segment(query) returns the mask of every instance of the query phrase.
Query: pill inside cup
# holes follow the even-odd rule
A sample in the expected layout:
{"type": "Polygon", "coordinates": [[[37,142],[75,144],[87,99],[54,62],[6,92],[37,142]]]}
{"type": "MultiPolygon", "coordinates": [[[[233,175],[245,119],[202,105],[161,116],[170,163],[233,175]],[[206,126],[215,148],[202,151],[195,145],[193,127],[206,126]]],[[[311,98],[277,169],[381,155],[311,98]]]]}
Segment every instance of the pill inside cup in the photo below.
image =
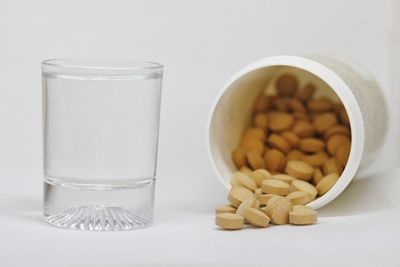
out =
{"type": "MultiPolygon", "coordinates": [[[[342,175],[353,176],[360,161],[355,162],[355,166],[351,172],[346,172],[349,157],[352,152],[352,141],[354,137],[352,121],[352,117],[348,110],[349,104],[343,94],[339,94],[333,84],[309,69],[295,66],[274,64],[270,65],[266,64],[259,67],[245,68],[228,81],[214,107],[210,120],[209,146],[213,164],[220,178],[227,188],[231,187],[232,174],[244,166],[252,170],[262,168],[274,174],[287,174],[299,180],[305,181],[314,187],[318,186],[317,181],[323,179],[313,179],[314,171],[319,175],[327,176],[337,172],[338,178],[330,183],[331,188],[322,190],[315,199],[310,198],[308,205],[314,208],[322,207],[336,196],[329,195],[329,191],[342,179],[342,175]],[[245,133],[250,131],[254,133],[256,128],[261,130],[265,133],[265,138],[245,133]],[[258,143],[263,142],[264,147],[255,149],[249,148],[248,143],[258,143]],[[282,157],[270,159],[273,153],[284,155],[284,160],[282,157]],[[239,164],[235,160],[239,154],[243,155],[239,164]],[[272,161],[280,161],[276,168],[270,167],[274,165],[272,161]],[[265,160],[255,164],[255,158],[265,160]],[[298,161],[288,165],[293,160],[298,161]]],[[[347,181],[336,195],[340,193],[352,178],[347,177],[347,181]]]]}

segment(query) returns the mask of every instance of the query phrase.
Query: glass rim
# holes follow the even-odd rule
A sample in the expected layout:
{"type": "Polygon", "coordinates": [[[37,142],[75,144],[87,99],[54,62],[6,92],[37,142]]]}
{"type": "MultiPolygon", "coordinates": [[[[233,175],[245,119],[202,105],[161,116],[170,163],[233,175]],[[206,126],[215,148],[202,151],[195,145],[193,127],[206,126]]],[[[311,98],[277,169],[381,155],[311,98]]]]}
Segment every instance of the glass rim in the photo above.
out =
{"type": "Polygon", "coordinates": [[[54,58],[41,61],[42,74],[47,75],[65,75],[71,77],[83,76],[87,75],[92,76],[108,76],[112,77],[130,75],[158,73],[162,72],[164,66],[156,62],[139,60],[121,59],[102,59],[80,58],[54,58]]]}
{"type": "Polygon", "coordinates": [[[151,61],[140,60],[120,59],[102,59],[80,58],[52,58],[41,61],[41,66],[58,67],[63,68],[84,69],[82,70],[88,69],[111,70],[131,70],[154,69],[158,69],[163,68],[163,65],[159,63],[151,61]]]}

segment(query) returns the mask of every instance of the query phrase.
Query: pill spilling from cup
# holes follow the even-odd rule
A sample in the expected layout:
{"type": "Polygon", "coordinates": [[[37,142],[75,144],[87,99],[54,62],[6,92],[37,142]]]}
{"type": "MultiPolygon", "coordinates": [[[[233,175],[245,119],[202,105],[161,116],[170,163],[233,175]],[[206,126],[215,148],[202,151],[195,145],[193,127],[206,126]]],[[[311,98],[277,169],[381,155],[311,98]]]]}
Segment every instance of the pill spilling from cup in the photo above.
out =
{"type": "Polygon", "coordinates": [[[324,64],[304,58],[284,56],[261,60],[245,67],[229,80],[218,97],[211,114],[209,128],[209,151],[213,165],[220,179],[228,190],[228,205],[216,208],[216,225],[223,229],[241,229],[247,224],[259,227],[266,227],[270,224],[283,224],[304,225],[316,223],[318,219],[316,210],[334,200],[346,187],[354,177],[357,170],[368,162],[372,151],[376,152],[383,139],[386,123],[386,110],[379,111],[379,105],[385,106],[380,90],[371,83],[365,82],[357,72],[349,72],[343,76],[343,68],[330,67],[329,62],[324,64]],[[379,125],[379,129],[374,129],[371,124],[372,120],[379,125]],[[353,82],[348,80],[352,76],[353,82]]]}
{"type": "Polygon", "coordinates": [[[285,224],[289,222],[296,224],[311,224],[316,222],[316,212],[310,208],[305,208],[293,210],[293,205],[300,206],[306,204],[325,193],[335,184],[346,165],[350,150],[351,142],[351,131],[346,111],[341,103],[336,103],[327,98],[313,98],[316,86],[308,82],[303,89],[299,90],[298,81],[294,75],[287,73],[280,76],[276,81],[276,94],[266,96],[265,91],[261,91],[261,95],[255,101],[252,117],[252,125],[245,130],[238,146],[232,152],[232,159],[238,170],[232,177],[231,182],[232,186],[228,199],[231,205],[216,209],[217,215],[216,223],[223,229],[235,229],[242,228],[245,221],[259,227],[266,227],[270,221],[276,224],[285,224]],[[239,216],[226,215],[231,212],[239,216]],[[262,191],[256,195],[257,189],[262,191]],[[220,213],[225,209],[227,213],[220,213]]]}

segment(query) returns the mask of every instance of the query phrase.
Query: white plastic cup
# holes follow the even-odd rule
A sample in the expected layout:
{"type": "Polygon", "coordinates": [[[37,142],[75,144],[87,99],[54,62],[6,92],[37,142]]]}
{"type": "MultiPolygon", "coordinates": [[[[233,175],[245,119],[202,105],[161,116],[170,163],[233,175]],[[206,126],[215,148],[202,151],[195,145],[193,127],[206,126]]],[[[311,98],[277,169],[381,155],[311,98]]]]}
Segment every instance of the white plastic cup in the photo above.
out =
{"type": "Polygon", "coordinates": [[[212,107],[208,127],[208,138],[209,154],[213,166],[221,182],[229,190],[231,186],[230,182],[233,172],[237,170],[231,158],[231,153],[237,146],[244,129],[250,125],[252,108],[255,100],[262,90],[267,86],[268,90],[274,90],[273,85],[277,76],[284,72],[291,72],[299,78],[301,88],[307,82],[313,82],[317,87],[316,96],[324,95],[333,99],[340,100],[346,109],[350,122],[352,143],[348,162],[338,181],[327,193],[307,205],[313,208],[319,208],[327,204],[337,197],[348,185],[355,176],[358,170],[367,164],[380,148],[386,132],[387,117],[386,104],[382,91],[375,81],[367,74],[346,63],[327,58],[309,58],[294,56],[275,56],[258,60],[244,67],[234,74],[223,86],[212,107]]]}

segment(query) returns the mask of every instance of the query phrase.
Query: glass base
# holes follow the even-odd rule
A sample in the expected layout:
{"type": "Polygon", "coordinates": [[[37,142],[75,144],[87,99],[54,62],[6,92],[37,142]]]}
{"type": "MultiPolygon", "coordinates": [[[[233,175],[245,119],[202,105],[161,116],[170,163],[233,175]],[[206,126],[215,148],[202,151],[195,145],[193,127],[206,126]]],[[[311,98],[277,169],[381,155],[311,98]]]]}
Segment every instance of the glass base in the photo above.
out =
{"type": "Polygon", "coordinates": [[[98,231],[117,231],[139,229],[147,226],[152,222],[155,183],[155,178],[150,181],[133,186],[132,185],[116,189],[92,189],[73,187],[51,183],[44,181],[44,216],[46,221],[51,224],[58,227],[81,230],[98,231]]]}

